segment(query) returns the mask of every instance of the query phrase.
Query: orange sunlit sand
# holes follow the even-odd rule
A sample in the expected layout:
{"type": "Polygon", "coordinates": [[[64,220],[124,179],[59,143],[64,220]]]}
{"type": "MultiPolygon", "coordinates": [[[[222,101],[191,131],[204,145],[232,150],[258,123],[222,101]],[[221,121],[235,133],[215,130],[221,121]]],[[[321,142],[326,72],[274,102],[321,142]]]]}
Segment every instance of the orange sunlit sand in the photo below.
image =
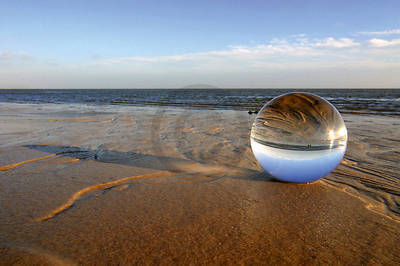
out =
{"type": "MultiPolygon", "coordinates": [[[[341,164],[328,176],[311,184],[294,184],[279,182],[261,170],[250,149],[249,136],[253,118],[245,112],[198,110],[164,110],[160,108],[126,108],[125,112],[91,114],[90,123],[71,123],[64,113],[62,118],[49,107],[45,114],[25,106],[0,107],[8,130],[0,136],[14,145],[2,144],[0,156],[0,174],[1,202],[0,229],[1,235],[0,254],[4,263],[35,261],[43,263],[59,262],[80,264],[149,263],[187,264],[191,262],[236,264],[281,263],[289,264],[326,263],[333,261],[357,264],[361,261],[385,263],[390,264],[399,260],[400,219],[397,213],[398,192],[396,140],[400,139],[396,118],[344,115],[349,134],[348,150],[341,164]],[[23,116],[15,116],[23,111],[30,113],[30,131],[41,132],[30,135],[15,134],[28,119],[23,116]],[[372,120],[375,126],[366,131],[363,125],[372,120]],[[391,138],[381,138],[382,130],[390,133],[391,138]],[[56,128],[51,120],[58,120],[56,128]]],[[[80,121],[79,113],[70,111],[71,117],[80,121]]]]}

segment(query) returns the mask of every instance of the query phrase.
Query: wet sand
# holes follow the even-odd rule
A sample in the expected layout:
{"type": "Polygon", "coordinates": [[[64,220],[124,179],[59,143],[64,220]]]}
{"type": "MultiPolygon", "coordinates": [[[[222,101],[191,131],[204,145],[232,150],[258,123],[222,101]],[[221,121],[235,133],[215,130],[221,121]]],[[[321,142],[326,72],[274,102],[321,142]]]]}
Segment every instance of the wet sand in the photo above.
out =
{"type": "Polygon", "coordinates": [[[348,150],[340,166],[325,178],[310,184],[289,184],[276,181],[262,171],[252,155],[249,143],[250,128],[254,117],[245,112],[108,106],[89,107],[82,105],[24,105],[0,103],[0,264],[72,265],[77,264],[97,265],[158,264],[380,264],[392,265],[400,263],[400,195],[399,167],[400,155],[400,124],[397,118],[389,117],[344,115],[349,134],[348,150]]]}

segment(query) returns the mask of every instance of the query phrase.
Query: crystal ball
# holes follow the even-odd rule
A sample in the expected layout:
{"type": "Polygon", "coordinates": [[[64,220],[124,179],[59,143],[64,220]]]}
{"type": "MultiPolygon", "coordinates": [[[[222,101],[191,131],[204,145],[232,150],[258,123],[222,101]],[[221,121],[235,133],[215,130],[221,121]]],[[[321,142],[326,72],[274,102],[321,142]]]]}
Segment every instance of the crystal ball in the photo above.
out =
{"type": "Polygon", "coordinates": [[[250,140],[253,153],[263,169],[271,175],[280,180],[289,182],[304,183],[312,182],[325,176],[337,167],[344,155],[347,144],[347,129],[341,116],[335,107],[326,100],[316,95],[309,93],[289,93],[277,97],[265,104],[258,114],[252,126],[250,140]]]}

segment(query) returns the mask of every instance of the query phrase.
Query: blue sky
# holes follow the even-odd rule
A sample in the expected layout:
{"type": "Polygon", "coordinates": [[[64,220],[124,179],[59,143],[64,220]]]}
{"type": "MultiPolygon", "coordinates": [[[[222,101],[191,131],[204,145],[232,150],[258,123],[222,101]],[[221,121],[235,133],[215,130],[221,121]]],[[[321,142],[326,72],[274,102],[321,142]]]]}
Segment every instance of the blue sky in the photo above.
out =
{"type": "Polygon", "coordinates": [[[15,1],[0,2],[0,88],[150,88],[181,87],[194,83],[206,83],[221,87],[372,87],[400,87],[400,1],[326,1],[322,0],[306,1],[140,1],[15,1]]]}

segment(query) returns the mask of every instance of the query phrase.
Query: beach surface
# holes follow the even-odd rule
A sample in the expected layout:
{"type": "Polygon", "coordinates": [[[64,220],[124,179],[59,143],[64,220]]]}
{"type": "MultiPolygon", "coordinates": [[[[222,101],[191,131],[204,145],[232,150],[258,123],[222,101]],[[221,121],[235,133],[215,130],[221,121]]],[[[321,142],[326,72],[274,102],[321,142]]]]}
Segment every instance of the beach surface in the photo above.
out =
{"type": "Polygon", "coordinates": [[[251,126],[255,117],[244,111],[216,110],[199,110],[159,107],[107,106],[90,106],[79,104],[28,104],[0,103],[0,264],[52,265],[211,264],[356,264],[387,265],[400,264],[400,165],[400,123],[398,117],[348,114],[343,116],[349,133],[347,152],[339,167],[325,178],[309,184],[292,184],[277,181],[261,170],[251,151],[249,140],[251,126]]]}

